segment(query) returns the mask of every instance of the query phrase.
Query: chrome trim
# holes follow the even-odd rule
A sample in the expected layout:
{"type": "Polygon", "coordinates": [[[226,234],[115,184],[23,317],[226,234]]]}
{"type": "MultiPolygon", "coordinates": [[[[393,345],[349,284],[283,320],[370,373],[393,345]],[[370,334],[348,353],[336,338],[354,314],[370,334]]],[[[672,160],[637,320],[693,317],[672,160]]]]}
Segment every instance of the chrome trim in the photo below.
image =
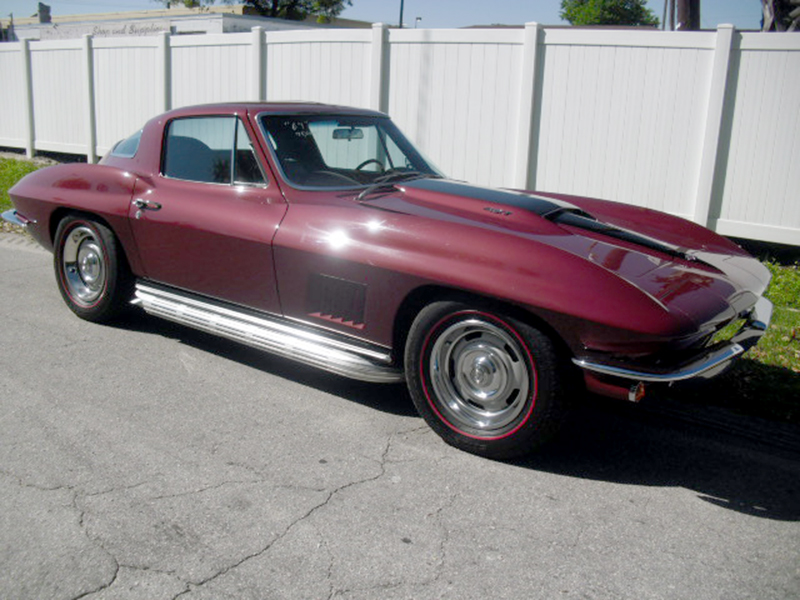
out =
{"type": "Polygon", "coordinates": [[[764,297],[760,297],[748,315],[747,320],[736,334],[731,338],[731,342],[738,343],[747,349],[756,344],[764,334],[768,328],[773,314],[773,303],[764,297]]]}
{"type": "Polygon", "coordinates": [[[389,364],[392,358],[389,354],[349,344],[343,341],[288,324],[275,322],[232,309],[190,298],[175,292],[167,291],[138,282],[132,304],[139,305],[149,314],[156,316],[235,341],[350,378],[368,382],[389,383],[403,381],[403,371],[389,364]]]}
{"type": "Polygon", "coordinates": [[[711,353],[694,362],[680,370],[666,373],[657,373],[633,370],[594,362],[583,359],[574,358],[573,363],[579,367],[590,371],[621,378],[649,382],[672,382],[685,380],[701,376],[711,370],[723,366],[745,351],[743,347],[738,344],[730,344],[711,353]]]}
{"type": "Polygon", "coordinates": [[[36,224],[35,220],[28,219],[19,213],[14,209],[9,209],[1,214],[2,219],[8,222],[22,227],[26,227],[30,224],[36,224]]]}
{"type": "Polygon", "coordinates": [[[710,377],[720,372],[731,361],[742,354],[749,348],[756,344],[764,334],[769,326],[773,310],[772,303],[765,298],[761,297],[747,315],[747,320],[727,344],[718,348],[712,348],[688,364],[675,371],[665,372],[640,371],[601,363],[586,359],[573,358],[573,363],[581,368],[594,372],[621,378],[649,382],[673,382],[686,380],[698,377],[710,377]]]}

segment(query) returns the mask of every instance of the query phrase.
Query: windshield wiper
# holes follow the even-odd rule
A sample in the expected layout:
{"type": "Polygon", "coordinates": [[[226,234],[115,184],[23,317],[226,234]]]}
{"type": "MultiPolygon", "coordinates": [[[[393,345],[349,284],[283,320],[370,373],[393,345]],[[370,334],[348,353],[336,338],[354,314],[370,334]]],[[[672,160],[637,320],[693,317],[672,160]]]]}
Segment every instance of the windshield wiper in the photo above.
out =
{"type": "Polygon", "coordinates": [[[396,184],[401,182],[424,178],[438,178],[441,176],[431,173],[425,173],[417,171],[403,171],[401,172],[390,173],[377,178],[370,184],[360,192],[356,199],[358,201],[363,201],[366,196],[376,191],[385,189],[389,190],[394,188],[396,184]]]}

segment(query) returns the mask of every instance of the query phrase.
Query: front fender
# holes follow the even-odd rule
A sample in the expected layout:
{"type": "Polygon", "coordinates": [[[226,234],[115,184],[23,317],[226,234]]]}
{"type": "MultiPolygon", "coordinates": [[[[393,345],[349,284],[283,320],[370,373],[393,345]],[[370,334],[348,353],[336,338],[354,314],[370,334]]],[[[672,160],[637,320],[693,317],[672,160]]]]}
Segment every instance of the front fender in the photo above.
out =
{"type": "Polygon", "coordinates": [[[570,236],[556,226],[533,235],[505,230],[491,223],[404,214],[356,204],[331,206],[293,204],[275,237],[275,260],[282,305],[287,316],[307,320],[321,317],[308,308],[315,292],[309,288],[309,281],[319,273],[329,278],[326,293],[343,295],[363,290],[363,318],[356,323],[328,314],[327,325],[390,347],[394,338],[394,319],[405,299],[427,285],[458,290],[516,305],[538,315],[555,329],[575,351],[588,343],[607,341],[609,332],[615,332],[620,345],[633,337],[659,341],[691,333],[695,326],[682,314],[674,314],[631,283],[581,257],[548,244],[548,236],[570,236]]]}

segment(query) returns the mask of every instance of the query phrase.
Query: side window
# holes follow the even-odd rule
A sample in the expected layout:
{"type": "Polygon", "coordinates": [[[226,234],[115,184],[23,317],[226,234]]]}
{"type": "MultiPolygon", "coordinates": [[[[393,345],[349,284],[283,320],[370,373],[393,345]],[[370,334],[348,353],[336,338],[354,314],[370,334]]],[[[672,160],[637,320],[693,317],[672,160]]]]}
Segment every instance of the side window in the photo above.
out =
{"type": "Polygon", "coordinates": [[[130,158],[134,157],[138,149],[142,134],[142,130],[139,130],[128,138],[117,143],[112,150],[111,155],[119,157],[130,158]]]}
{"type": "Polygon", "coordinates": [[[176,119],[169,123],[163,151],[162,166],[162,174],[167,177],[198,182],[225,184],[238,183],[259,184],[265,181],[248,136],[241,121],[235,117],[222,116],[218,117],[191,117],[176,119]]]}
{"type": "Polygon", "coordinates": [[[253,145],[241,120],[237,119],[236,137],[235,146],[236,150],[234,159],[235,169],[234,183],[239,184],[265,184],[266,181],[260,166],[254,150],[253,145]]]}

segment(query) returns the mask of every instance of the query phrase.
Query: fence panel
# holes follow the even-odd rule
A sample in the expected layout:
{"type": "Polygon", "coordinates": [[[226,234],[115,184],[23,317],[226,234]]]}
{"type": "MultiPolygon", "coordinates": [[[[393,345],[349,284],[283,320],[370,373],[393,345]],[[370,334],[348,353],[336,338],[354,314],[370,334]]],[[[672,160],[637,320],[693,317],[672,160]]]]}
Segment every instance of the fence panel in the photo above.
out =
{"type": "Polygon", "coordinates": [[[735,32],[727,25],[714,32],[675,32],[542,29],[531,23],[526,29],[462,30],[321,30],[153,37],[0,44],[0,81],[11,82],[0,96],[0,145],[85,154],[91,160],[166,108],[200,103],[258,99],[312,101],[383,109],[450,176],[479,184],[509,187],[528,185],[537,189],[599,197],[657,209],[696,220],[729,235],[800,245],[800,204],[796,199],[800,150],[800,36],[735,32]]]}
{"type": "Polygon", "coordinates": [[[729,143],[725,145],[726,170],[719,211],[718,229],[725,234],[749,237],[755,234],[762,238],[792,244],[800,245],[800,121],[800,45],[789,36],[767,36],[756,34],[742,34],[739,47],[734,49],[737,76],[733,84],[734,103],[730,103],[729,143]]]}
{"type": "Polygon", "coordinates": [[[319,32],[270,32],[266,34],[266,77],[267,99],[271,101],[314,101],[368,108],[370,99],[369,86],[372,32],[360,30],[343,30],[319,32]]]}
{"type": "Polygon", "coordinates": [[[97,131],[97,151],[101,156],[118,141],[133,133],[160,110],[160,104],[154,90],[157,86],[160,56],[157,37],[142,37],[130,39],[95,39],[93,49],[95,104],[97,131]]]}
{"type": "Polygon", "coordinates": [[[85,62],[80,39],[67,41],[46,41],[31,44],[32,89],[34,100],[33,110],[35,138],[35,149],[60,152],[82,154],[87,150],[86,135],[87,127],[86,118],[87,92],[84,84],[85,70],[85,62]]]}
{"type": "Polygon", "coordinates": [[[26,107],[25,78],[23,68],[23,61],[20,50],[21,43],[0,44],[0,82],[4,83],[3,90],[0,94],[0,138],[0,145],[12,147],[25,147],[26,141],[26,107]]]}
{"type": "Polygon", "coordinates": [[[643,38],[638,32],[594,32],[589,39],[579,31],[545,30],[544,68],[537,168],[537,188],[605,198],[666,211],[686,217],[692,216],[700,162],[705,112],[708,96],[714,34],[692,34],[652,33],[643,38]]]}
{"type": "Polygon", "coordinates": [[[196,36],[172,37],[170,46],[171,54],[170,63],[172,100],[170,105],[174,108],[195,104],[231,101],[248,99],[251,87],[250,80],[252,69],[252,55],[250,51],[251,36],[247,33],[239,34],[219,34],[196,36]]]}
{"type": "Polygon", "coordinates": [[[514,175],[514,157],[520,88],[519,72],[522,60],[522,31],[489,31],[471,32],[440,30],[390,30],[389,35],[389,88],[388,111],[404,132],[417,142],[426,153],[444,172],[455,178],[488,185],[510,185],[514,175]]]}

